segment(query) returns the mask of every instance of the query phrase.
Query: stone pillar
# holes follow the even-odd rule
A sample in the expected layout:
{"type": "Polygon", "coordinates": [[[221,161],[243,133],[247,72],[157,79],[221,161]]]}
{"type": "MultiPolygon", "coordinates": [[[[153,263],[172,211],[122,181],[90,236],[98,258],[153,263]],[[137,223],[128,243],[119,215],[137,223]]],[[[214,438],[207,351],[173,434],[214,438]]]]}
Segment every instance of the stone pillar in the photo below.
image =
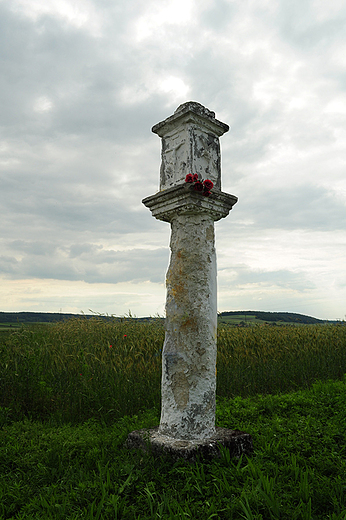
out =
{"type": "Polygon", "coordinates": [[[162,358],[162,407],[159,432],[180,439],[204,439],[215,433],[216,352],[217,316],[216,259],[214,244],[214,223],[212,218],[207,212],[197,211],[192,215],[178,214],[171,220],[171,258],[166,281],[167,292],[166,311],[166,332],[162,358]]]}
{"type": "MultiPolygon", "coordinates": [[[[162,401],[160,426],[149,434],[151,445],[185,456],[201,449],[214,450],[218,443],[230,445],[225,439],[232,437],[231,443],[237,453],[247,451],[239,448],[241,442],[250,451],[250,440],[248,434],[215,428],[217,308],[216,256],[214,242],[214,222],[226,216],[237,201],[236,197],[221,191],[221,163],[219,139],[230,127],[215,118],[215,114],[196,102],[189,102],[180,106],[172,116],[154,126],[152,130],[162,138],[162,157],[160,177],[160,192],[143,200],[144,205],[150,209],[155,218],[171,223],[171,257],[166,282],[167,293],[165,326],[166,331],[162,357],[162,401]],[[204,180],[212,180],[213,186],[212,190],[203,189],[204,180]],[[189,174],[195,175],[193,182],[185,182],[189,174]]],[[[140,444],[144,433],[133,432],[129,436],[128,445],[140,444]]]]}

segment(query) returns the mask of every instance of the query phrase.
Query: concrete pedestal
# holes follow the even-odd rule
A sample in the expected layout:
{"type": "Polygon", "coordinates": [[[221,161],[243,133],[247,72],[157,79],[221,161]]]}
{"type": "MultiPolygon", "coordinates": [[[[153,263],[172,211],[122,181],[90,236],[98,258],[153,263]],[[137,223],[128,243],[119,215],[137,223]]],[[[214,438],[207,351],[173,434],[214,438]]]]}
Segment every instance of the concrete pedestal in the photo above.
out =
{"type": "Polygon", "coordinates": [[[126,444],[127,448],[140,449],[146,452],[150,452],[157,456],[166,455],[170,457],[174,460],[181,458],[193,462],[198,458],[205,460],[209,460],[216,457],[220,457],[220,446],[229,450],[231,458],[239,458],[242,454],[249,455],[253,452],[252,437],[248,434],[238,430],[233,430],[222,428],[216,428],[215,433],[209,437],[202,440],[179,440],[159,433],[159,427],[152,429],[144,429],[131,432],[128,437],[126,444]]]}

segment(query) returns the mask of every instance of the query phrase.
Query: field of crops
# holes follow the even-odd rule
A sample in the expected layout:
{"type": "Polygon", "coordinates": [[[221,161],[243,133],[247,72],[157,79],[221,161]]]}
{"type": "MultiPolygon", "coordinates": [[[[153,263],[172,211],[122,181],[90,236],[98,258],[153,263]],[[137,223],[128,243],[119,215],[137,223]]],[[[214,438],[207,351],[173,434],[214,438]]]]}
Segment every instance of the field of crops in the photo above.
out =
{"type": "Polygon", "coordinates": [[[126,448],[123,443],[131,430],[158,425],[160,413],[161,348],[165,337],[162,320],[143,323],[127,318],[121,322],[80,318],[49,325],[32,325],[16,331],[0,331],[0,518],[6,520],[150,520],[154,519],[247,520],[346,520],[346,426],[345,417],[346,395],[346,327],[341,325],[218,327],[217,392],[216,422],[218,426],[246,431],[253,437],[254,452],[251,456],[232,460],[227,450],[221,451],[221,458],[192,465],[182,460],[176,462],[126,448]]]}
{"type": "MultiPolygon", "coordinates": [[[[125,415],[131,415],[147,409],[160,409],[161,351],[164,339],[164,328],[161,319],[145,323],[128,318],[121,321],[106,321],[96,317],[92,319],[77,318],[51,325],[37,325],[25,327],[0,338],[0,406],[11,410],[16,417],[27,416],[41,419],[53,415],[64,421],[78,422],[98,417],[107,423],[125,415]]],[[[217,396],[222,397],[248,396],[281,392],[310,387],[315,380],[342,379],[346,371],[346,327],[339,325],[310,325],[306,326],[282,326],[218,327],[217,396]]]]}

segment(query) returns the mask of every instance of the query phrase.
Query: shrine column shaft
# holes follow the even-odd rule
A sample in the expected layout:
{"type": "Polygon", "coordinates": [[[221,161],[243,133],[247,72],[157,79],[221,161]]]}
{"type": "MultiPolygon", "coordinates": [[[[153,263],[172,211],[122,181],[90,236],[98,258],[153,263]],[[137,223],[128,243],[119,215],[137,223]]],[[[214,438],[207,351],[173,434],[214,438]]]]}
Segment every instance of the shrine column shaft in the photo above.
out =
{"type": "Polygon", "coordinates": [[[166,299],[165,339],[162,357],[162,403],[159,433],[176,439],[206,439],[215,434],[216,361],[217,349],[217,300],[216,259],[214,239],[214,222],[228,215],[237,198],[221,191],[221,181],[219,136],[228,130],[228,126],[215,119],[215,114],[198,103],[190,102],[178,107],[173,116],[155,126],[152,130],[162,138],[162,154],[160,192],[143,200],[155,217],[171,223],[171,256],[166,281],[167,294],[166,299]],[[210,193],[203,193],[185,179],[187,174],[195,174],[200,184],[207,178],[214,186],[210,193]]]}

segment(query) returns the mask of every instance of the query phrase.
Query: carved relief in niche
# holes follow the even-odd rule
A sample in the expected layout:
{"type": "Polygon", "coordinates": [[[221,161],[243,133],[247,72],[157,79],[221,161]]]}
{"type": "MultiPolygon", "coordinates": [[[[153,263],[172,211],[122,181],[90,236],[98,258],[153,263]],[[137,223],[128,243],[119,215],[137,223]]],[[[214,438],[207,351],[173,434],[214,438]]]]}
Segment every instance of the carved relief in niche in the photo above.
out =
{"type": "Polygon", "coordinates": [[[180,181],[184,181],[187,173],[188,165],[187,167],[188,149],[186,139],[186,134],[177,133],[172,135],[164,137],[162,140],[162,155],[160,187],[161,189],[168,188],[175,185],[180,181]]]}
{"type": "Polygon", "coordinates": [[[215,137],[209,134],[192,129],[193,136],[192,140],[194,149],[192,155],[194,158],[194,171],[202,176],[202,178],[208,178],[214,182],[215,186],[219,189],[221,189],[221,184],[220,179],[221,175],[220,168],[220,149],[219,140],[215,137]]]}

